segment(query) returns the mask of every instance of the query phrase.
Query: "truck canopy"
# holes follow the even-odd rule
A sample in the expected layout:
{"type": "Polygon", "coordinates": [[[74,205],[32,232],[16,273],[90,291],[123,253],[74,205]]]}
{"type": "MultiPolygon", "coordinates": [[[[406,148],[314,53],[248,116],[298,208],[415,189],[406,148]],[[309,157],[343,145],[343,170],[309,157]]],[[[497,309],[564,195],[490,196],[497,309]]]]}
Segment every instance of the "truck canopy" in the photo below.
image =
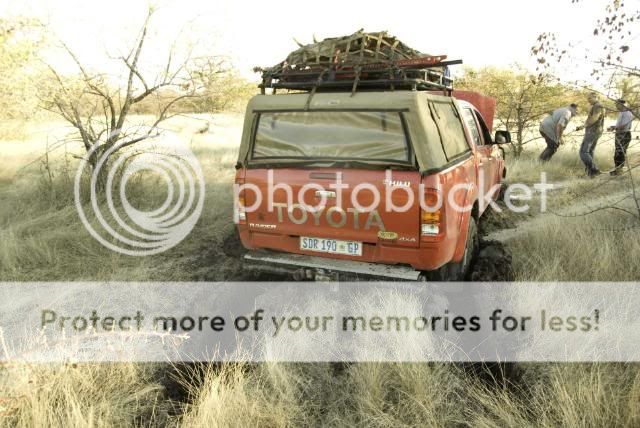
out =
{"type": "Polygon", "coordinates": [[[471,150],[467,142],[455,99],[422,91],[396,91],[383,92],[331,93],[324,92],[315,94],[311,98],[309,93],[278,95],[257,95],[248,103],[238,161],[240,166],[251,168],[263,168],[273,166],[292,166],[300,163],[333,166],[350,160],[379,168],[404,165],[426,172],[439,170],[467,155],[471,150]]]}

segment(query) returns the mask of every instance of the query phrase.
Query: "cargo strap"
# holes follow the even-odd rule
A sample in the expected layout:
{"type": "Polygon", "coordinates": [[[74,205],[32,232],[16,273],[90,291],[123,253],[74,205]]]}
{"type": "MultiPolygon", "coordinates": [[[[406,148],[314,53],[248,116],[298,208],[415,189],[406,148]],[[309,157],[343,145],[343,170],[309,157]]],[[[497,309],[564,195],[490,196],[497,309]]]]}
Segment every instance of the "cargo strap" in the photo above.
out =
{"type": "Polygon", "coordinates": [[[327,73],[330,70],[326,69],[319,74],[316,84],[317,85],[314,85],[310,93],[304,108],[305,111],[309,110],[311,101],[317,90],[318,84],[319,86],[322,82],[324,77],[327,73]]]}
{"type": "Polygon", "coordinates": [[[355,78],[353,84],[351,94],[351,98],[355,95],[360,78],[362,67],[358,65],[354,67],[355,74],[355,78]]]}

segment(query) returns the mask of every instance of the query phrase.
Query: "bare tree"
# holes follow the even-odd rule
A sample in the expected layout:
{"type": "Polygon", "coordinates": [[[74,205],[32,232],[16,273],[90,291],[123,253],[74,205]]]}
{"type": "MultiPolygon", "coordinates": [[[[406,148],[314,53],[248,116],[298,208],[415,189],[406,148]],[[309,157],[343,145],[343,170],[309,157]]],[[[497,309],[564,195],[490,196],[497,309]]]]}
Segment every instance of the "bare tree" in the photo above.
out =
{"type": "MultiPolygon", "coordinates": [[[[640,71],[640,66],[637,62],[638,57],[637,52],[630,61],[631,43],[640,36],[640,2],[636,1],[609,0],[601,16],[596,19],[593,31],[590,35],[592,44],[581,53],[576,47],[582,40],[571,40],[568,45],[562,45],[554,33],[541,33],[531,51],[539,63],[539,68],[549,72],[559,64],[568,63],[575,67],[590,67],[590,75],[597,84],[575,80],[571,82],[575,87],[597,92],[612,101],[623,96],[627,96],[628,107],[636,119],[640,119],[640,107],[638,94],[640,71]],[[593,49],[593,44],[600,45],[601,49],[593,49]]],[[[631,185],[631,193],[637,212],[636,216],[640,221],[640,193],[633,178],[633,168],[629,164],[629,156],[626,160],[628,172],[627,176],[631,185]]],[[[572,0],[573,3],[579,4],[582,0],[572,0]]]]}
{"type": "MultiPolygon", "coordinates": [[[[610,0],[602,15],[596,19],[589,46],[580,52],[577,47],[582,40],[575,39],[564,45],[554,33],[541,33],[530,52],[537,60],[539,68],[547,72],[552,72],[555,66],[561,64],[570,64],[575,67],[589,67],[591,77],[600,84],[594,86],[585,81],[567,79],[567,83],[571,83],[578,88],[586,88],[600,93],[613,101],[625,93],[631,93],[633,102],[629,106],[635,117],[640,119],[640,106],[636,97],[638,86],[637,80],[640,76],[640,65],[637,61],[638,56],[636,51],[632,61],[629,55],[631,42],[640,36],[640,2],[633,1],[610,0]],[[625,89],[621,88],[620,81],[628,83],[625,89]],[[603,49],[593,49],[593,45],[599,46],[603,49]]],[[[581,0],[570,0],[578,6],[581,0]]]]}
{"type": "Polygon", "coordinates": [[[140,61],[148,35],[150,23],[154,13],[153,9],[149,8],[136,40],[127,55],[117,58],[124,71],[123,82],[114,82],[105,73],[93,73],[67,45],[62,43],[64,49],[76,65],[80,74],[79,79],[67,79],[52,66],[47,65],[58,88],[43,98],[44,108],[60,115],[77,130],[85,150],[89,155],[87,161],[92,168],[96,168],[96,163],[108,150],[113,150],[112,155],[125,148],[132,146],[157,134],[160,123],[174,115],[173,108],[183,100],[197,96],[198,89],[195,84],[189,69],[190,55],[175,65],[175,44],[170,47],[163,69],[152,76],[146,76],[140,61]],[[127,120],[133,108],[152,96],[158,100],[153,123],[142,131],[140,127],[128,124],[127,120]]]}

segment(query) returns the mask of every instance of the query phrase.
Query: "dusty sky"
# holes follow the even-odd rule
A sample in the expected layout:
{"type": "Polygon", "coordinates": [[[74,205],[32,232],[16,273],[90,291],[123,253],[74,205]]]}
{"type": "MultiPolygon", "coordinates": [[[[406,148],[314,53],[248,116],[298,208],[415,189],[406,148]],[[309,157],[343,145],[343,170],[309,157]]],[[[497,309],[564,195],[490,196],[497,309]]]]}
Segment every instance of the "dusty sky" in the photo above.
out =
{"type": "MultiPolygon", "coordinates": [[[[556,32],[566,40],[588,36],[592,31],[596,14],[603,9],[606,0],[589,0],[576,5],[569,0],[539,0],[535,1],[493,0],[406,1],[372,0],[364,2],[327,0],[309,2],[285,0],[267,2],[198,0],[162,0],[154,2],[160,6],[153,24],[153,43],[146,60],[160,62],[166,51],[162,46],[172,42],[181,31],[181,40],[189,40],[205,52],[229,54],[244,76],[255,77],[250,69],[255,65],[270,66],[280,61],[296,47],[293,38],[305,43],[311,42],[313,33],[318,38],[347,34],[362,28],[368,31],[388,30],[413,48],[432,54],[448,54],[450,59],[462,58],[466,64],[475,67],[487,65],[508,66],[516,62],[532,68],[534,64],[528,51],[540,32],[556,32]]],[[[4,0],[0,4],[0,16],[23,15],[37,16],[49,24],[51,29],[83,58],[97,67],[106,67],[105,50],[112,55],[122,51],[142,22],[147,2],[142,0],[4,0]]]]}

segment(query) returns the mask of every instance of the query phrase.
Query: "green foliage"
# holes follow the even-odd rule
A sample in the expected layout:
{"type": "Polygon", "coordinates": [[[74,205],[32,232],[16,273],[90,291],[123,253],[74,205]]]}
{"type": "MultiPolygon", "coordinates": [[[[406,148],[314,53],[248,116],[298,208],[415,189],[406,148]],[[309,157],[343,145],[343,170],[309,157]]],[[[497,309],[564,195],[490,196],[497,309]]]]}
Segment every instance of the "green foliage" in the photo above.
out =
{"type": "Polygon", "coordinates": [[[36,111],[38,103],[32,89],[38,74],[35,64],[36,54],[44,42],[40,24],[32,20],[15,18],[11,19],[0,18],[0,94],[0,119],[27,119],[36,111]]]}
{"type": "Polygon", "coordinates": [[[206,113],[224,111],[242,111],[251,96],[257,94],[257,85],[249,82],[235,71],[225,57],[207,57],[196,59],[192,67],[191,74],[196,84],[199,88],[198,93],[199,97],[192,100],[190,104],[192,112],[201,113],[206,113]]]}
{"type": "MultiPolygon", "coordinates": [[[[200,88],[195,96],[176,104],[171,112],[190,113],[242,112],[250,98],[258,93],[257,84],[249,82],[234,71],[228,71],[207,82],[200,82],[200,88]]],[[[132,113],[139,114],[157,114],[159,107],[180,95],[171,88],[160,90],[152,96],[133,106],[132,113]]]]}
{"type": "Polygon", "coordinates": [[[503,69],[492,67],[487,67],[477,70],[466,68],[463,77],[458,80],[456,86],[460,89],[477,91],[496,99],[496,120],[514,134],[513,150],[517,157],[522,153],[523,146],[528,142],[525,134],[527,129],[534,125],[555,109],[573,102],[581,101],[582,97],[574,90],[560,84],[548,74],[534,75],[517,66],[513,69],[503,69]]]}
{"type": "Polygon", "coordinates": [[[242,77],[234,73],[229,73],[217,80],[211,85],[207,87],[197,106],[196,112],[201,112],[205,113],[209,112],[226,111],[239,111],[243,109],[250,98],[258,93],[257,84],[249,82],[242,77]]]}
{"type": "Polygon", "coordinates": [[[631,74],[627,74],[617,79],[615,85],[619,97],[625,100],[628,106],[635,110],[636,115],[640,114],[640,76],[631,74]]]}

